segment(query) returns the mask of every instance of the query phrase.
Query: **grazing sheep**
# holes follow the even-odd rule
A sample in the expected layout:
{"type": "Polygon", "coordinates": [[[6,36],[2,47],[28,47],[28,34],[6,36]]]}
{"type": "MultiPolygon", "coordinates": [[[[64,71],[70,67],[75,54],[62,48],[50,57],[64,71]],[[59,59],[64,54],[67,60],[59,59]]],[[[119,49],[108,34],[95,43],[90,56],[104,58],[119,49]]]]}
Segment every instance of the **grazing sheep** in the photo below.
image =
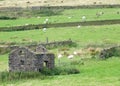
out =
{"type": "Polygon", "coordinates": [[[45,25],[47,23],[49,19],[47,17],[44,22],[45,25]]]}
{"type": "Polygon", "coordinates": [[[75,51],[72,53],[75,55],[77,55],[77,52],[75,51]]]}
{"type": "Polygon", "coordinates": [[[48,22],[49,19],[47,17],[45,21],[48,22]]]}
{"type": "Polygon", "coordinates": [[[58,54],[58,59],[59,59],[63,57],[62,54],[58,54]]]}
{"type": "Polygon", "coordinates": [[[68,59],[73,59],[74,55],[70,55],[69,54],[68,59]]]}
{"type": "Polygon", "coordinates": [[[82,26],[78,25],[77,28],[80,28],[82,26]]]}
{"type": "Polygon", "coordinates": [[[43,28],[43,32],[46,32],[47,28],[43,28]]]}
{"type": "Polygon", "coordinates": [[[86,20],[86,16],[82,16],[82,21],[85,22],[86,20]]]}

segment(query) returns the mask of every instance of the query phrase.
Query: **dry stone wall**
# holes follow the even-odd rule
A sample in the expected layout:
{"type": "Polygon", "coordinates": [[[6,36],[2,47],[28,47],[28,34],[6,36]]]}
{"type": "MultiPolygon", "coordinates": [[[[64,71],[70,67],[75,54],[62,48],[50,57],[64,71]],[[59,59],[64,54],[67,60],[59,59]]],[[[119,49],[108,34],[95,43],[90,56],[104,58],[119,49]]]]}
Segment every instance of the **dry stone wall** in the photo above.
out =
{"type": "Polygon", "coordinates": [[[99,55],[100,58],[104,59],[114,56],[120,56],[120,46],[113,46],[115,47],[106,48],[101,51],[99,55]]]}

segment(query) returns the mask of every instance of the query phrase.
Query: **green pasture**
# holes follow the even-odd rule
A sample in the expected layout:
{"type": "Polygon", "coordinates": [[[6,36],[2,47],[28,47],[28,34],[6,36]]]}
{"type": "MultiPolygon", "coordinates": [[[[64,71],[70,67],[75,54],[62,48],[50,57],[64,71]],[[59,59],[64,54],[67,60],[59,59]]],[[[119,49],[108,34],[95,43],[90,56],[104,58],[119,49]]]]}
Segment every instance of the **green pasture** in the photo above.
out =
{"type": "MultiPolygon", "coordinates": [[[[51,49],[50,52],[54,53],[56,57],[55,60],[55,66],[64,68],[71,67],[77,68],[80,72],[79,74],[72,74],[68,75],[68,74],[64,75],[64,73],[60,75],[47,76],[43,79],[37,78],[32,79],[32,78],[17,80],[18,79],[11,81],[0,82],[0,86],[119,86],[120,84],[120,66],[119,68],[120,62],[120,57],[112,57],[105,60],[98,59],[97,55],[96,58],[90,58],[93,56],[87,55],[89,54],[85,55],[74,56],[73,59],[69,59],[65,56],[59,59],[58,60],[57,55],[59,52],[59,48],[55,49],[51,49]]],[[[78,26],[74,27],[66,27],[52,28],[47,28],[46,32],[42,30],[44,29],[32,30],[18,31],[4,32],[0,32],[0,44],[4,43],[9,44],[13,42],[14,43],[19,44],[23,43],[27,44],[35,42],[46,42],[47,37],[49,42],[56,41],[61,41],[71,39],[78,44],[78,46],[73,48],[69,47],[68,48],[68,52],[73,55],[73,51],[80,50],[82,45],[83,46],[90,45],[100,45],[113,44],[115,45],[120,44],[120,24],[115,24],[113,25],[92,26],[81,26],[79,29],[78,26]]],[[[75,22],[81,22],[82,20],[82,16],[86,16],[86,21],[101,20],[120,19],[120,14],[117,14],[117,12],[120,12],[119,8],[101,8],[97,9],[72,9],[59,11],[58,13],[53,13],[55,15],[49,14],[49,10],[45,12],[35,12],[33,11],[22,13],[26,16],[21,16],[16,12],[17,13],[12,12],[9,14],[6,12],[5,16],[11,16],[12,13],[14,17],[15,16],[19,18],[16,20],[0,20],[0,27],[12,26],[16,26],[28,24],[43,24],[46,19],[48,19],[48,23],[54,23],[75,22]],[[99,17],[95,16],[97,12],[103,12],[103,14],[99,17]],[[33,16],[29,18],[28,17],[28,16],[33,16]]],[[[0,73],[8,71],[8,54],[3,54],[5,55],[0,55],[0,73]]],[[[0,13],[1,16],[5,15],[3,14],[5,13],[0,13]]],[[[62,48],[66,48],[68,47],[64,47],[62,48]]]]}
{"type": "Polygon", "coordinates": [[[68,9],[60,11],[55,10],[55,12],[51,10],[44,11],[40,12],[42,11],[34,11],[36,12],[32,11],[24,12],[20,15],[22,16],[18,15],[20,13],[14,12],[7,12],[9,13],[4,12],[6,13],[2,12],[0,14],[2,16],[14,16],[19,18],[15,20],[0,20],[0,27],[12,26],[16,26],[28,24],[44,24],[44,22],[47,18],[48,20],[47,24],[48,23],[58,23],[73,22],[82,22],[82,16],[86,16],[86,21],[90,21],[103,20],[120,19],[120,15],[119,11],[120,12],[119,8],[99,8],[95,9],[68,9]],[[99,12],[103,12],[104,13],[100,16],[98,17],[97,18],[96,13],[101,13],[99,12]],[[24,16],[21,15],[23,14],[24,16]],[[50,15],[47,15],[48,14],[50,15]]]}
{"type": "MultiPolygon", "coordinates": [[[[85,59],[81,60],[85,63],[82,65],[80,64],[76,64],[72,65],[80,70],[80,73],[78,74],[64,75],[60,75],[50,76],[49,78],[45,78],[42,80],[38,78],[34,79],[27,79],[19,80],[9,81],[1,83],[0,82],[0,86],[32,86],[64,86],[96,86],[119,86],[120,84],[120,76],[119,78],[120,72],[120,66],[119,68],[120,62],[120,58],[118,57],[113,57],[106,60],[90,59],[85,59]]],[[[8,70],[8,56],[7,54],[5,55],[0,55],[0,72],[8,70]]],[[[73,59],[69,59],[65,57],[60,59],[60,64],[63,68],[63,61],[66,67],[71,65],[68,63],[75,61],[79,61],[81,57],[74,57],[73,59]]],[[[56,65],[59,64],[57,63],[58,59],[56,57],[56,65]]]]}
{"type": "Polygon", "coordinates": [[[81,26],[79,29],[76,25],[76,27],[72,27],[56,28],[46,28],[48,29],[44,32],[42,29],[36,30],[21,31],[7,32],[0,32],[0,42],[4,42],[8,43],[13,42],[20,44],[21,43],[30,43],[35,41],[38,42],[46,42],[46,38],[48,37],[49,42],[54,41],[59,41],[66,40],[70,38],[75,42],[79,44],[81,47],[81,45],[98,44],[98,45],[101,44],[119,44],[120,42],[120,26],[119,24],[117,25],[112,25],[96,26],[81,26]]]}
{"type": "Polygon", "coordinates": [[[8,55],[0,55],[0,72],[3,71],[9,70],[8,69],[8,55]]]}

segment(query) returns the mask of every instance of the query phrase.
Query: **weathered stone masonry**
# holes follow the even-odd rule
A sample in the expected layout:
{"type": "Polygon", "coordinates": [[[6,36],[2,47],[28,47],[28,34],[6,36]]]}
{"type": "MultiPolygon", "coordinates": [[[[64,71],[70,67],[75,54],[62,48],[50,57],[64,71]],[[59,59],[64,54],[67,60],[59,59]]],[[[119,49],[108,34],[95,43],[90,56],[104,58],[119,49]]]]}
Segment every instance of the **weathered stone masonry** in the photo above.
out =
{"type": "Polygon", "coordinates": [[[114,56],[120,56],[120,46],[114,46],[112,47],[106,48],[101,51],[99,55],[100,58],[104,59],[114,56]]]}
{"type": "Polygon", "coordinates": [[[50,68],[48,69],[54,68],[54,54],[53,54],[46,52],[42,52],[41,50],[43,49],[45,49],[42,51],[46,51],[45,48],[41,48],[40,47],[36,49],[36,51],[36,52],[34,52],[28,49],[28,48],[23,47],[19,47],[17,48],[12,51],[11,52],[9,55],[9,71],[13,72],[17,71],[15,72],[30,71],[39,71],[43,69],[45,67],[50,68]],[[38,49],[39,49],[41,49],[39,50],[38,49]],[[38,50],[38,51],[37,53],[37,51],[38,50]]]}

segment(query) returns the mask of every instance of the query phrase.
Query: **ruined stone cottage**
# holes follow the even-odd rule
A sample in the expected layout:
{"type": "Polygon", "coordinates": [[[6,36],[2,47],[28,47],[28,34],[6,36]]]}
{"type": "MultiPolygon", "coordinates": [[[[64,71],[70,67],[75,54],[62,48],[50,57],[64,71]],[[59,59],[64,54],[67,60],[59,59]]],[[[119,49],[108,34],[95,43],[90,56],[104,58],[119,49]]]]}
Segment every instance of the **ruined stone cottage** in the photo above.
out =
{"type": "Polygon", "coordinates": [[[44,51],[46,51],[45,48],[38,47],[37,49],[36,47],[36,52],[34,52],[31,50],[27,48],[23,47],[20,47],[13,49],[9,55],[9,71],[13,72],[18,71],[16,72],[29,71],[40,71],[45,67],[50,68],[48,69],[54,68],[54,54],[46,52],[44,51]],[[43,51],[41,50],[43,49],[43,51]]]}

